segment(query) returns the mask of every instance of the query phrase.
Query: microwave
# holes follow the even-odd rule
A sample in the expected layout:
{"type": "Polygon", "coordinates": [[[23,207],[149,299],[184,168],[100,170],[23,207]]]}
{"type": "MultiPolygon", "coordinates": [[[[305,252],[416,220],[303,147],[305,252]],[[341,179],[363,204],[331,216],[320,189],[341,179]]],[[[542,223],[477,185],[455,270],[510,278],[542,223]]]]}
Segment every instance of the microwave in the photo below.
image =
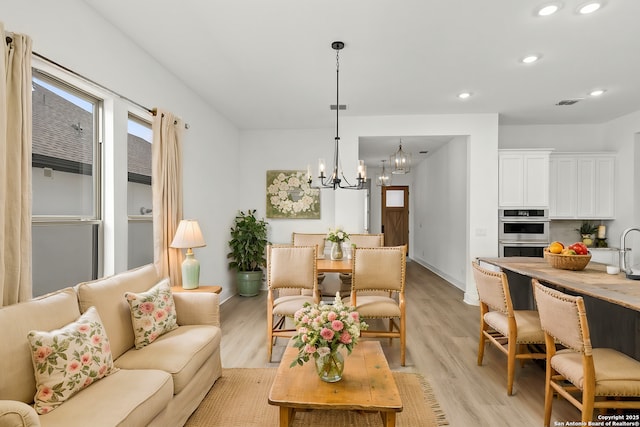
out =
{"type": "Polygon", "coordinates": [[[499,242],[506,242],[521,243],[526,242],[549,243],[549,229],[550,223],[547,209],[501,209],[499,212],[499,242]]]}

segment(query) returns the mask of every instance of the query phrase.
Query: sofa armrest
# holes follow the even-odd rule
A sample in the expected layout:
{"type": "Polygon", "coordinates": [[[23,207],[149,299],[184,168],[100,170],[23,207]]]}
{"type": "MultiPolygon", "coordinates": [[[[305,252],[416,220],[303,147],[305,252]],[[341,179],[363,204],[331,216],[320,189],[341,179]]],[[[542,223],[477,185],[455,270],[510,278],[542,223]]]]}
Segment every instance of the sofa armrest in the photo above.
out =
{"type": "Polygon", "coordinates": [[[176,308],[177,320],[178,325],[211,325],[220,327],[219,304],[219,295],[214,293],[194,292],[178,292],[173,294],[176,308]]]}
{"type": "Polygon", "coordinates": [[[29,405],[19,401],[9,400],[0,400],[0,427],[37,427],[41,425],[37,414],[34,408],[29,405]]]}

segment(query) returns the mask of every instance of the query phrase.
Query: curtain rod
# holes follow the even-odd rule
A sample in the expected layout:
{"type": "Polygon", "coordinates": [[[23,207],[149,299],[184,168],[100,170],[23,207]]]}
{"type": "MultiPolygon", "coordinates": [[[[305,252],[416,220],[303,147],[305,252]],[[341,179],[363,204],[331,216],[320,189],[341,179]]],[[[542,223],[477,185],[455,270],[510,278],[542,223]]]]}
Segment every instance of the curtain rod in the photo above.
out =
{"type": "MultiPolygon", "coordinates": [[[[157,108],[149,108],[141,104],[134,101],[129,98],[118,93],[66,67],[36,52],[32,52],[33,55],[53,65],[82,79],[87,81],[96,86],[140,108],[149,112],[155,117],[157,113],[157,108]]],[[[190,127],[188,123],[185,123],[185,129],[189,129],[190,127]]],[[[9,43],[13,40],[7,36],[7,43],[9,43]]],[[[173,124],[177,124],[176,120],[173,124]]]]}

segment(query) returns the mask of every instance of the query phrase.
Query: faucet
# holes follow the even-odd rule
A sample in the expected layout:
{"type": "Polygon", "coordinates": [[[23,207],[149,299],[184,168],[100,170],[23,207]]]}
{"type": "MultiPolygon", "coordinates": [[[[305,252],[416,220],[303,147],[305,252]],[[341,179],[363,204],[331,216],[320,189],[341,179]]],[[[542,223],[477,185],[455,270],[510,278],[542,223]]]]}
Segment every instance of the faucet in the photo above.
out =
{"type": "Polygon", "coordinates": [[[626,258],[625,256],[627,251],[626,244],[626,238],[628,233],[632,231],[636,231],[640,232],[640,227],[631,227],[624,230],[621,235],[620,242],[620,267],[621,271],[623,271],[627,274],[631,274],[631,266],[626,266],[626,258]]]}

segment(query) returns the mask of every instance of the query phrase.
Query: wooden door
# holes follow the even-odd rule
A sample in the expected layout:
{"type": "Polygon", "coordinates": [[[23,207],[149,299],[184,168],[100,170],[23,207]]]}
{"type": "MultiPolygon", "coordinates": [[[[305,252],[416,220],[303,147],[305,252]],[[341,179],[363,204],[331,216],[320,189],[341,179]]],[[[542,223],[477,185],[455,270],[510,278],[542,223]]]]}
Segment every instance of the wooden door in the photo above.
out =
{"type": "Polygon", "coordinates": [[[384,234],[384,240],[385,246],[394,246],[407,245],[407,252],[408,254],[409,234],[409,208],[408,204],[409,198],[409,190],[408,186],[387,186],[382,188],[382,211],[381,215],[382,221],[382,225],[381,229],[384,234]]]}

